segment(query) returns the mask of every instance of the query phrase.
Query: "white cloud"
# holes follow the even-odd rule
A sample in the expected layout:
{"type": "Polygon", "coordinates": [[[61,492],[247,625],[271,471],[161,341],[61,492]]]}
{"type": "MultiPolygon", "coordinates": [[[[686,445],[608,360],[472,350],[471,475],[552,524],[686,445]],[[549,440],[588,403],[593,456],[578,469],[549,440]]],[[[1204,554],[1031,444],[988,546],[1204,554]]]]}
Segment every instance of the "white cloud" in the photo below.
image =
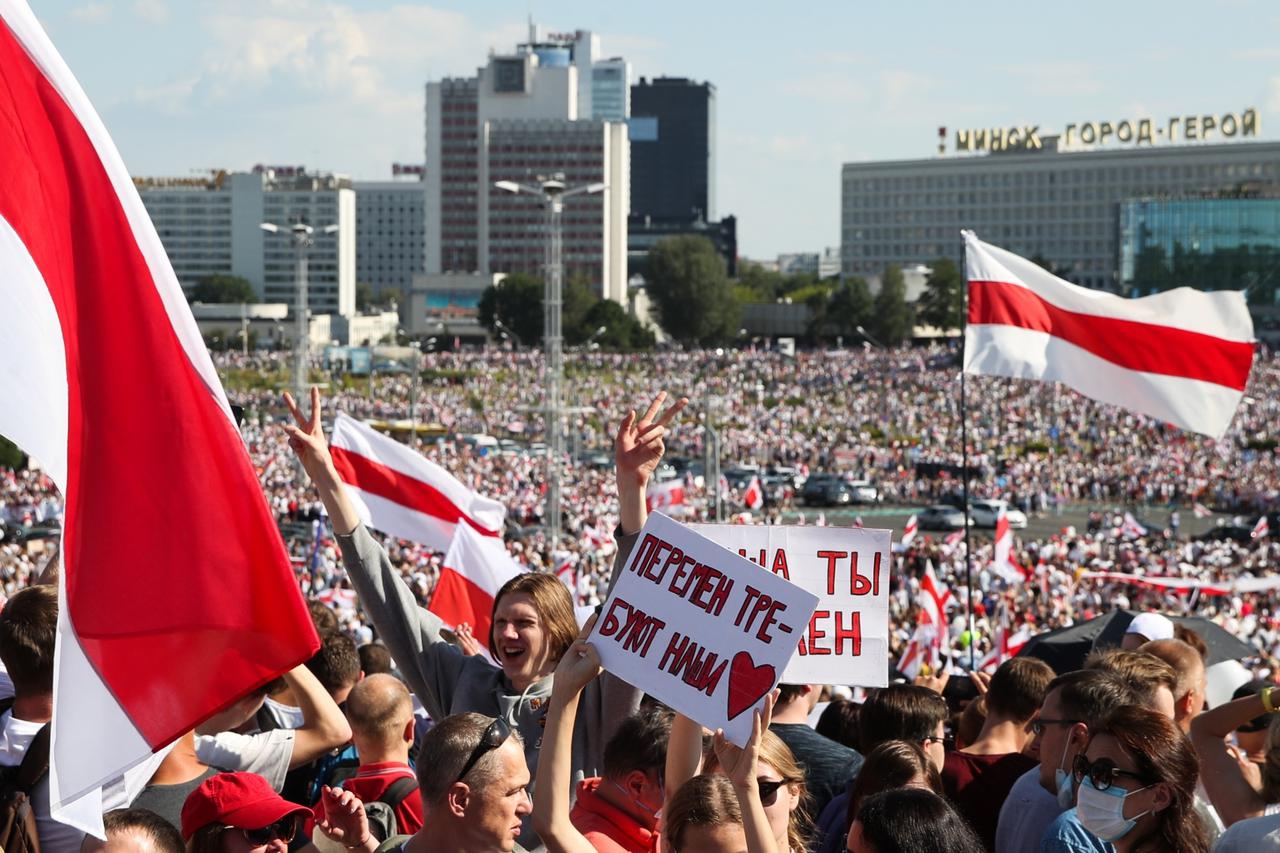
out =
{"type": "Polygon", "coordinates": [[[111,7],[109,3],[94,0],[83,5],[71,9],[68,14],[70,18],[80,23],[98,23],[106,20],[111,15],[111,7]]]}
{"type": "Polygon", "coordinates": [[[140,18],[151,23],[162,23],[168,19],[170,11],[166,0],[134,0],[131,7],[133,14],[140,18]]]}

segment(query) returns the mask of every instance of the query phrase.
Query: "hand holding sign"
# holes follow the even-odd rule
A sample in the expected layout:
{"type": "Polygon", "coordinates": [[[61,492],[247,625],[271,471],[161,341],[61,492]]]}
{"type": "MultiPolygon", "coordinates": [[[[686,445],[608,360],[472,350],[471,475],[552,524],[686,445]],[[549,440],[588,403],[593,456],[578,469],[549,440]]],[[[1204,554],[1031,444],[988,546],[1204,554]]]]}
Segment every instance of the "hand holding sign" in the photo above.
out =
{"type": "Polygon", "coordinates": [[[812,617],[818,598],[658,513],[652,514],[589,637],[605,668],[710,729],[723,729],[731,743],[745,747],[752,732],[752,709],[759,707],[784,671],[812,617]]]}

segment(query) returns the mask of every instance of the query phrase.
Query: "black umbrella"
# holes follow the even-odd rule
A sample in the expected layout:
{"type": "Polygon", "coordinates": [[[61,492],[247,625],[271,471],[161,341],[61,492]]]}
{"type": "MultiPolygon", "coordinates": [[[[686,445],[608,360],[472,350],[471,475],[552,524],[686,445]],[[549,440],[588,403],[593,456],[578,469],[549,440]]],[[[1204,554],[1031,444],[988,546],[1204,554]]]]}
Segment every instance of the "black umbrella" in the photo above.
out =
{"type": "MultiPolygon", "coordinates": [[[[1120,646],[1127,627],[1136,614],[1123,610],[1115,610],[1086,622],[1074,624],[1035,636],[1019,651],[1018,655],[1039,658],[1047,663],[1059,674],[1080,669],[1087,656],[1092,650],[1120,646]]],[[[1205,641],[1207,648],[1207,666],[1226,660],[1236,660],[1257,655],[1258,651],[1206,618],[1169,616],[1172,621],[1196,631],[1205,641]]]]}

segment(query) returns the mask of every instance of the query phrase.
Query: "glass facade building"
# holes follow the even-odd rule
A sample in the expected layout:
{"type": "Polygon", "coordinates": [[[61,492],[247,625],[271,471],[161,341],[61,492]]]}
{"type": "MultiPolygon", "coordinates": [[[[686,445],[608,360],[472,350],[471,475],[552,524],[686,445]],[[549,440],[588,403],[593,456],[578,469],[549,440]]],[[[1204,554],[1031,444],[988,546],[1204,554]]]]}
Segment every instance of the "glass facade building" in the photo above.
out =
{"type": "Polygon", "coordinates": [[[1271,196],[1231,197],[1142,198],[1121,202],[1119,212],[1119,269],[1122,288],[1127,295],[1142,296],[1180,286],[1189,286],[1203,290],[1247,290],[1248,301],[1254,306],[1275,305],[1280,294],[1280,194],[1271,196]]]}

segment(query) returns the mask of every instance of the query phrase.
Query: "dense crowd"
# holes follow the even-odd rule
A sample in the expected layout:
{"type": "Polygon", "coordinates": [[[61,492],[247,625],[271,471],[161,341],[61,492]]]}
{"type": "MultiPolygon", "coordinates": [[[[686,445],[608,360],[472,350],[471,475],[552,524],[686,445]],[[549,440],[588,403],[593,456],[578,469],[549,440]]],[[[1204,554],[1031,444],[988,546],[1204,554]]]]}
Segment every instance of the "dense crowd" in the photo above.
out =
{"type": "MultiPolygon", "coordinates": [[[[560,543],[546,541],[537,353],[501,351],[429,354],[421,382],[399,373],[335,382],[316,421],[287,409],[271,383],[230,382],[229,398],[245,411],[241,431],[323,640],[316,658],[185,736],[129,810],[113,812],[107,830],[201,853],[302,846],[384,853],[495,849],[792,851],[1161,850],[1280,850],[1280,735],[1269,679],[1280,677],[1280,593],[1263,588],[1201,594],[1190,585],[1268,579],[1280,550],[1270,535],[1249,542],[1189,540],[1175,529],[1134,535],[1109,511],[1103,523],[1015,541],[1013,570],[994,566],[991,538],[974,536],[971,555],[957,538],[925,534],[898,551],[891,591],[891,666],[914,633],[924,575],[931,570],[954,595],[943,646],[948,665],[880,690],[850,692],[844,685],[781,685],[744,749],[674,714],[599,667],[593,648],[578,639],[574,608],[599,603],[647,514],[644,491],[662,476],[684,480],[686,518],[706,519],[716,492],[738,513],[743,488],[699,477],[710,423],[719,430],[723,465],[841,473],[874,482],[886,502],[913,506],[954,496],[961,468],[958,366],[954,350],[929,348],[780,355],[746,350],[624,356],[576,352],[568,359],[567,402],[580,408],[570,419],[560,543]],[[493,637],[460,642],[426,609],[441,569],[441,553],[366,530],[338,485],[323,432],[337,410],[371,421],[404,421],[416,386],[417,450],[508,510],[507,548],[531,572],[511,582],[496,596],[493,637]],[[1142,611],[1122,645],[1055,672],[1034,658],[987,658],[999,639],[1085,622],[1117,608],[1142,611]],[[1207,645],[1160,614],[1199,614],[1248,644],[1237,698],[1205,710],[1207,645]],[[1184,589],[1088,576],[1094,572],[1187,580],[1184,589]],[[661,389],[691,399],[687,410],[644,407],[661,389]],[[966,580],[972,572],[975,608],[968,619],[966,580]],[[553,569],[573,566],[571,590],[553,569]]],[[[1280,405],[1280,362],[1263,353],[1231,432],[1217,443],[1037,383],[968,379],[965,400],[973,493],[1046,515],[1074,505],[1116,508],[1144,505],[1188,512],[1194,503],[1254,518],[1280,505],[1280,482],[1268,436],[1280,405]]],[[[30,638],[53,635],[57,596],[37,583],[52,557],[62,505],[39,469],[0,470],[0,576],[8,603],[0,613],[0,655],[24,709],[52,680],[30,638]]],[[[0,765],[18,765],[43,721],[5,712],[0,765]]],[[[80,837],[48,818],[48,798],[34,795],[42,850],[61,853],[80,837]]],[[[240,377],[284,371],[283,358],[219,355],[219,369],[240,377]]],[[[753,521],[795,522],[793,492],[784,488],[753,521]]]]}

